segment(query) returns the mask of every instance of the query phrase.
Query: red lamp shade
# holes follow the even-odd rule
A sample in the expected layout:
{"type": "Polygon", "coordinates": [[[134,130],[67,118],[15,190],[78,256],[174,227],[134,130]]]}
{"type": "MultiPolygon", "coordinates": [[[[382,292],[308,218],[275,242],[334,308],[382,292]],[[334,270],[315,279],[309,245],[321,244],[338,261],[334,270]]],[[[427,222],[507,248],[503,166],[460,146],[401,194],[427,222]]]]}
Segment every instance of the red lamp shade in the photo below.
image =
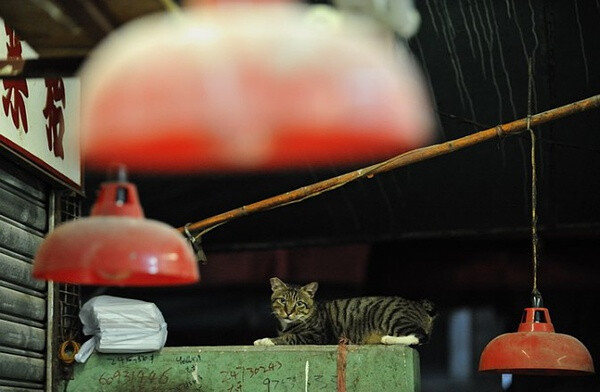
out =
{"type": "Polygon", "coordinates": [[[161,222],[144,219],[143,212],[138,200],[137,191],[133,184],[125,182],[107,182],[102,185],[100,193],[89,218],[84,218],[63,224],[54,229],[43,242],[35,255],[33,273],[34,278],[70,283],[97,285],[140,286],[173,285],[193,283],[199,280],[198,266],[192,248],[175,229],[161,222]]]}
{"type": "Polygon", "coordinates": [[[568,335],[556,333],[550,319],[548,308],[525,308],[523,316],[517,332],[504,334],[493,339],[485,348],[480,359],[479,370],[503,373],[538,375],[584,375],[594,373],[594,366],[590,354],[584,345],[577,339],[568,335]]]}
{"type": "Polygon", "coordinates": [[[345,19],[336,11],[290,3],[266,2],[255,4],[233,3],[186,8],[180,12],[155,15],[136,19],[113,33],[93,52],[81,69],[82,93],[82,154],[89,168],[103,169],[119,161],[132,171],[168,173],[217,170],[231,171],[304,167],[311,165],[347,164],[389,157],[431,141],[433,124],[429,102],[421,75],[409,55],[394,45],[382,31],[364,20],[345,19]]]}

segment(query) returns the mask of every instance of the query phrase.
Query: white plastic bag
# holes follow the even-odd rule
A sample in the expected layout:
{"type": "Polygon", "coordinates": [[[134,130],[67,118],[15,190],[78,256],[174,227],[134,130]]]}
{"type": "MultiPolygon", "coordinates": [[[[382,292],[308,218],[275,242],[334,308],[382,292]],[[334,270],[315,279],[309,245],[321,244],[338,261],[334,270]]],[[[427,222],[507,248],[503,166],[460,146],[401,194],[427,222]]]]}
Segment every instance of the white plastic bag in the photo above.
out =
{"type": "Polygon", "coordinates": [[[84,343],[75,357],[75,361],[83,363],[88,359],[94,349],[106,353],[136,353],[160,350],[164,346],[167,336],[167,325],[159,309],[153,303],[131,299],[103,295],[92,298],[83,305],[79,315],[85,335],[94,335],[91,339],[84,343]]]}

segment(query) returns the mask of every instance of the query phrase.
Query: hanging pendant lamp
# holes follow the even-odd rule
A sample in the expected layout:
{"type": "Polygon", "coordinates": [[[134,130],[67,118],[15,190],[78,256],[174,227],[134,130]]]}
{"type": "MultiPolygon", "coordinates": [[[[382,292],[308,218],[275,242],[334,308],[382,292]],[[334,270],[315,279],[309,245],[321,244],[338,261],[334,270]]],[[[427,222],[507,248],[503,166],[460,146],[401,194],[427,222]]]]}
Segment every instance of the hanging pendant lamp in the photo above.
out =
{"type": "Polygon", "coordinates": [[[121,178],[117,181],[106,182],[102,184],[98,197],[91,211],[91,216],[62,224],[52,231],[42,243],[34,258],[33,274],[35,278],[75,284],[127,286],[152,286],[190,284],[199,280],[198,266],[192,248],[174,228],[161,222],[145,219],[135,186],[121,178]]]}
{"type": "Polygon", "coordinates": [[[91,54],[79,73],[82,85],[82,153],[89,168],[102,170],[115,162],[123,162],[131,171],[173,173],[207,171],[239,171],[305,168],[309,165],[349,164],[390,157],[406,150],[422,146],[432,140],[433,117],[422,76],[408,53],[393,43],[392,34],[368,20],[345,16],[331,7],[276,1],[248,2],[241,1],[225,2],[217,1],[184,8],[179,11],[138,18],[112,33],[91,54]]]}
{"type": "MultiPolygon", "coordinates": [[[[531,189],[532,213],[531,228],[532,232],[533,286],[531,297],[531,307],[525,309],[520,323],[517,332],[503,334],[490,341],[481,354],[479,366],[479,371],[532,375],[589,375],[595,373],[593,361],[589,352],[579,340],[569,335],[556,333],[550,318],[548,309],[544,307],[542,297],[537,286],[538,256],[537,211],[537,183],[535,149],[535,134],[528,121],[528,128],[531,138],[531,189]]],[[[531,114],[532,68],[530,61],[529,68],[528,120],[530,120],[531,114]]]]}
{"type": "Polygon", "coordinates": [[[490,341],[482,353],[479,365],[479,371],[532,375],[586,375],[594,373],[594,365],[590,354],[586,348],[578,339],[566,334],[556,333],[547,308],[541,306],[541,295],[538,300],[534,299],[532,307],[525,308],[517,332],[503,334],[490,341]]]}

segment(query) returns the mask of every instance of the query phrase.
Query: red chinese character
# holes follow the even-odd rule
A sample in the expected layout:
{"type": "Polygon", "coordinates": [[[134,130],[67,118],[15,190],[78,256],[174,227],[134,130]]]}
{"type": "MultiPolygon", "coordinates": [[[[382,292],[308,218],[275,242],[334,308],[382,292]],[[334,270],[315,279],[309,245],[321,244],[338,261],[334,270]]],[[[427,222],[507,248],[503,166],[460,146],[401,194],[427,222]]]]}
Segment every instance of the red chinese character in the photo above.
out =
{"type": "Polygon", "coordinates": [[[5,31],[8,37],[8,43],[6,44],[7,48],[7,59],[22,59],[22,49],[21,42],[19,38],[16,34],[17,33],[5,24],[5,31]]]}
{"type": "MultiPolygon", "coordinates": [[[[16,80],[4,79],[3,84],[6,95],[2,96],[2,100],[5,116],[11,115],[13,123],[17,129],[23,124],[23,130],[27,133],[28,129],[27,116],[24,98],[28,98],[28,88],[26,80],[16,80]]],[[[7,49],[8,55],[8,59],[22,59],[22,50],[21,43],[15,32],[6,25],[5,30],[8,37],[7,49]]]]}
{"type": "Polygon", "coordinates": [[[65,129],[63,110],[66,104],[65,90],[63,80],[61,79],[45,79],[45,84],[47,89],[46,104],[43,110],[44,116],[47,120],[46,130],[48,146],[49,150],[54,152],[54,155],[64,159],[63,138],[65,129]],[[56,106],[55,102],[62,103],[62,106],[56,106]]]}

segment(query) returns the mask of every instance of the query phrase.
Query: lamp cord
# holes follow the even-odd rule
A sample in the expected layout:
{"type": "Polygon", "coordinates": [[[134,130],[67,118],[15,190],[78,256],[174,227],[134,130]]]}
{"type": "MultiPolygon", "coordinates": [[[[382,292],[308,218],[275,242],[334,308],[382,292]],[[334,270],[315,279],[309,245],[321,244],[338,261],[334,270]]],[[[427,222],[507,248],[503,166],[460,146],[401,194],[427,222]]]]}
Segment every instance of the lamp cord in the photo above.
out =
{"type": "Polygon", "coordinates": [[[527,113],[527,130],[529,131],[531,140],[531,201],[532,209],[531,222],[532,244],[533,266],[533,280],[532,299],[534,307],[543,306],[541,303],[541,295],[537,287],[538,255],[538,244],[537,223],[538,219],[537,214],[537,186],[536,163],[536,153],[535,149],[536,141],[535,133],[531,127],[532,86],[533,82],[532,60],[531,57],[528,61],[528,82],[527,113]]]}

